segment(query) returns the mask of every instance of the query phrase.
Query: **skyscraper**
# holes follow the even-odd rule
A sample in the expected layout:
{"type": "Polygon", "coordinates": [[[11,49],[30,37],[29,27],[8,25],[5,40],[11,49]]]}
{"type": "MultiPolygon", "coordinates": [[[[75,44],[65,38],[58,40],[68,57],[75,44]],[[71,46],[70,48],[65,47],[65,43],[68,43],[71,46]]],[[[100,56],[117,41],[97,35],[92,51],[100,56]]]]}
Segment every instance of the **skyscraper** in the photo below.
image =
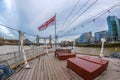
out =
{"type": "Polygon", "coordinates": [[[118,19],[119,21],[118,32],[118,40],[120,40],[120,19],[118,19]]]}
{"type": "Polygon", "coordinates": [[[119,19],[115,16],[108,16],[107,19],[108,27],[108,31],[110,35],[110,39],[111,41],[115,41],[120,40],[120,19],[119,19]]]}
{"type": "Polygon", "coordinates": [[[101,31],[94,33],[96,41],[97,42],[101,42],[101,38],[105,38],[107,41],[109,37],[108,32],[107,30],[103,30],[105,31],[101,31]]]}

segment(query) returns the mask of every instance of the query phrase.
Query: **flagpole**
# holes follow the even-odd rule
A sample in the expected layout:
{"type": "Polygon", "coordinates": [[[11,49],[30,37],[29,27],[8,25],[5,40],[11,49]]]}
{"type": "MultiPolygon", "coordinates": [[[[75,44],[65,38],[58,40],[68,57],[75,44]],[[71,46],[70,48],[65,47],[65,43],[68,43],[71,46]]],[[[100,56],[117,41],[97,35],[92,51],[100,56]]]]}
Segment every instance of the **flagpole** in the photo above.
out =
{"type": "Polygon", "coordinates": [[[38,29],[39,31],[45,30],[47,27],[54,22],[54,25],[55,25],[55,41],[54,41],[54,44],[55,44],[55,50],[56,50],[56,44],[57,44],[56,38],[57,39],[57,36],[56,36],[56,12],[54,16],[45,22],[45,23],[38,27],[38,29]],[[55,22],[54,21],[55,21],[55,22]]]}
{"type": "Polygon", "coordinates": [[[56,39],[56,12],[55,15],[55,51],[56,49],[56,42],[57,44],[56,39]]]}

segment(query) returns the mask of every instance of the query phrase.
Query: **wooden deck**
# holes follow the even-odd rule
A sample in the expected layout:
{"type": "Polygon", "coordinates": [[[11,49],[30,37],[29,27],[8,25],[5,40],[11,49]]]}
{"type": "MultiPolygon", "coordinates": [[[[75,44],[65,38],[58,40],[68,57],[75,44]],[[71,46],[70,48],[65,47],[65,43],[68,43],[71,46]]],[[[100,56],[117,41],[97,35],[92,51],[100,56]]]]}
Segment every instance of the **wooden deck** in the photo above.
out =
{"type": "Polygon", "coordinates": [[[62,61],[61,61],[56,58],[55,58],[53,53],[49,53],[51,54],[40,56],[40,57],[29,62],[29,63],[31,67],[31,69],[26,69],[22,68],[19,72],[17,71],[8,79],[10,80],[82,80],[78,75],[71,71],[66,68],[66,60],[62,61]]]}
{"type": "MultiPolygon", "coordinates": [[[[83,79],[72,71],[70,69],[66,68],[67,62],[66,60],[62,60],[62,61],[57,59],[57,58],[54,57],[54,53],[51,53],[47,55],[43,55],[29,62],[29,63],[31,67],[31,69],[26,69],[22,68],[20,71],[16,70],[16,72],[8,79],[11,80],[83,80],[83,79]]],[[[120,60],[118,59],[109,59],[109,63],[107,71],[100,75],[96,80],[116,80],[120,79],[120,75],[119,77],[120,71],[120,60]]]]}

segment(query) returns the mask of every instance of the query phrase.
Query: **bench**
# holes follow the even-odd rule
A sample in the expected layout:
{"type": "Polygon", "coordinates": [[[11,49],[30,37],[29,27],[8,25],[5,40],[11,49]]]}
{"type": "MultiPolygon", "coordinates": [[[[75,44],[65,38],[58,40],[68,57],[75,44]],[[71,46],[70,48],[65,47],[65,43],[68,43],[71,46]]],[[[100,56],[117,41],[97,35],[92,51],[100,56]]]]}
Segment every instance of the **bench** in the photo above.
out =
{"type": "Polygon", "coordinates": [[[71,53],[71,49],[56,49],[55,52],[55,57],[59,56],[57,55],[60,54],[67,53],[71,53]]]}
{"type": "Polygon", "coordinates": [[[102,65],[103,70],[107,70],[108,64],[109,63],[108,60],[103,59],[91,56],[80,56],[82,57],[78,57],[80,58],[84,60],[85,60],[98,64],[102,65]]]}
{"type": "Polygon", "coordinates": [[[69,58],[67,61],[67,67],[69,68],[80,76],[85,80],[93,80],[97,77],[106,70],[103,68],[103,65],[96,63],[94,63],[94,62],[79,58],[75,57],[76,58],[69,58]]]}
{"type": "Polygon", "coordinates": [[[56,54],[59,56],[57,56],[59,60],[65,60],[69,58],[76,57],[76,55],[72,53],[65,53],[61,54],[56,54]]]}

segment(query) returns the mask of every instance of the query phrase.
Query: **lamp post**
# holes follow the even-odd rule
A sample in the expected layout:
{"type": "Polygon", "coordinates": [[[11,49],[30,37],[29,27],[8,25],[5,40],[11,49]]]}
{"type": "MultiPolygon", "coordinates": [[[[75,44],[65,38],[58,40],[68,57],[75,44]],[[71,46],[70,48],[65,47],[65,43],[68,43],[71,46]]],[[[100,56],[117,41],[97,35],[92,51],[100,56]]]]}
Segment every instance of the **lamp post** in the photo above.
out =
{"type": "Polygon", "coordinates": [[[102,46],[101,45],[101,50],[99,56],[100,58],[104,57],[103,51],[104,49],[104,44],[106,41],[106,39],[105,38],[101,38],[102,46]]]}

